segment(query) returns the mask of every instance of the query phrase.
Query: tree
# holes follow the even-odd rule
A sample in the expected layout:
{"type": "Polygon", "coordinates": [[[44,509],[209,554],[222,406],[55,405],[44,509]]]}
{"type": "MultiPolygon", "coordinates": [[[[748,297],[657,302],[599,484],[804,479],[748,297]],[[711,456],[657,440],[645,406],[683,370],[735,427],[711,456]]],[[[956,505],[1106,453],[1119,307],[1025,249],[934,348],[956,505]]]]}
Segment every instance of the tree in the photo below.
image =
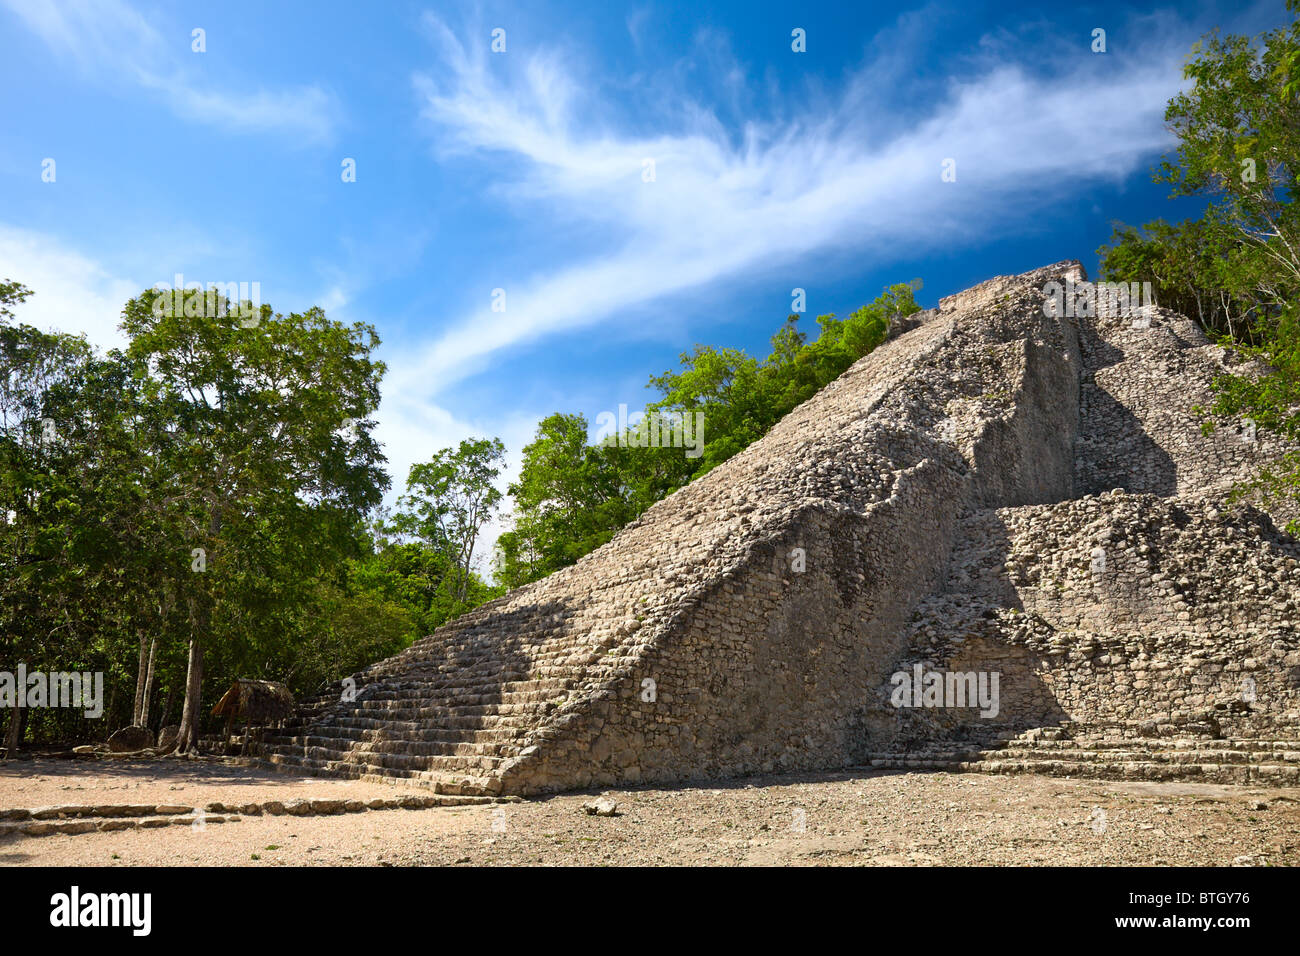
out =
{"type": "MultiPolygon", "coordinates": [[[[0,627],[2,658],[9,663],[24,662],[36,670],[54,663],[58,669],[82,656],[86,647],[77,640],[97,631],[92,623],[103,605],[98,599],[112,553],[95,521],[82,522],[83,513],[92,508],[97,487],[72,466],[87,445],[88,421],[105,410],[80,401],[83,384],[93,371],[93,355],[84,340],[13,323],[13,307],[32,293],[18,282],[0,282],[0,627]]],[[[6,732],[9,754],[21,745],[28,713],[14,704],[6,732]]]]}
{"type": "Polygon", "coordinates": [[[588,443],[588,421],[581,415],[552,414],[540,423],[534,440],[524,449],[520,479],[508,488],[514,504],[514,527],[499,537],[498,580],[513,588],[563,568],[608,541],[621,528],[659,500],[737,454],[764,434],[789,412],[886,339],[891,319],[918,311],[911,285],[898,283],[842,321],[831,314],[819,317],[820,336],[809,344],[793,314],[772,338],[772,352],[763,363],[739,349],[699,345],[680,356],[681,369],[650,378],[649,387],[659,390],[661,398],[647,406],[646,415],[687,416],[703,422],[703,447],[698,457],[688,457],[682,447],[639,445],[615,434],[595,447],[588,443]]]}
{"type": "Polygon", "coordinates": [[[508,587],[516,587],[540,578],[570,564],[605,542],[632,517],[622,481],[609,450],[588,445],[588,423],[584,416],[555,413],[539,423],[534,440],[524,448],[520,476],[508,489],[514,503],[513,528],[498,538],[497,577],[508,587]]]}
{"type": "Polygon", "coordinates": [[[456,565],[447,552],[430,547],[422,541],[396,541],[379,531],[364,555],[349,562],[346,574],[346,586],[350,593],[365,593],[400,606],[409,614],[413,625],[407,634],[407,641],[426,635],[466,610],[476,607],[499,595],[502,589],[487,585],[477,572],[471,572],[463,600],[457,598],[458,574],[456,565]]]}
{"type": "MultiPolygon", "coordinates": [[[[1178,140],[1177,154],[1161,163],[1156,179],[1171,184],[1173,196],[1209,196],[1217,218],[1230,225],[1270,263],[1275,281],[1268,290],[1275,298],[1288,299],[1300,283],[1300,218],[1291,197],[1300,169],[1300,100],[1295,93],[1300,80],[1300,22],[1299,18],[1286,27],[1264,33],[1256,40],[1239,35],[1219,36],[1216,31],[1194,45],[1183,74],[1193,85],[1170,100],[1165,116],[1178,140]]],[[[1288,10],[1300,12],[1300,0],[1288,0],[1288,10]]]]}
{"type": "MultiPolygon", "coordinates": [[[[1122,281],[1155,281],[1158,301],[1196,317],[1224,345],[1263,363],[1261,374],[1226,372],[1214,380],[1216,398],[1205,427],[1212,432],[1217,417],[1244,416],[1294,446],[1300,438],[1300,214],[1292,198],[1300,179],[1300,18],[1300,0],[1287,0],[1293,22],[1255,38],[1211,34],[1195,45],[1183,73],[1192,84],[1169,102],[1165,116],[1178,140],[1177,152],[1162,162],[1155,179],[1172,184],[1172,196],[1201,196],[1210,200],[1204,216],[1172,227],[1158,220],[1140,230],[1118,227],[1111,245],[1101,249],[1103,278],[1122,281]]],[[[1257,493],[1268,499],[1300,499],[1300,453],[1285,453],[1233,492],[1235,499],[1257,493]]],[[[1300,533],[1300,522],[1292,522],[1291,533],[1300,533]]]]}
{"type": "Polygon", "coordinates": [[[1170,224],[1158,219],[1138,229],[1116,223],[1110,244],[1099,249],[1102,278],[1113,281],[1151,283],[1156,302],[1195,319],[1212,335],[1228,337],[1231,341],[1256,343],[1261,318],[1274,307],[1263,296],[1268,281],[1266,267],[1254,246],[1246,241],[1236,228],[1222,221],[1210,209],[1205,218],[1170,224]]]}
{"type": "Polygon", "coordinates": [[[664,396],[650,408],[679,413],[702,412],[707,431],[705,450],[681,484],[709,471],[767,433],[785,415],[842,374],[851,365],[886,340],[891,319],[911,314],[919,310],[911,285],[897,283],[842,321],[831,314],[818,317],[819,336],[810,343],[798,328],[798,316],[792,314],[773,337],[771,355],[761,363],[740,350],[700,346],[681,356],[682,369],[651,378],[650,384],[664,396]]]}
{"type": "Polygon", "coordinates": [[[172,309],[157,292],[148,291],[124,307],[123,328],[130,338],[124,358],[148,408],[148,507],[170,558],[161,588],[175,595],[188,631],[187,674],[178,750],[197,747],[205,654],[207,646],[272,639],[266,624],[307,600],[320,568],[355,546],[354,523],[378,502],[388,482],[368,417],[377,408],[383,365],[370,357],[379,340],[369,325],[332,323],[319,308],[283,316],[262,305],[254,323],[211,293],[195,295],[199,308],[172,309]]]}
{"type": "MultiPolygon", "coordinates": [[[[174,316],[150,293],[126,306],[129,348],[99,356],[80,338],[49,333],[13,322],[13,307],[30,293],[20,283],[0,282],[0,662],[25,661],[32,669],[104,672],[107,723],[155,726],[171,721],[173,703],[184,697],[182,749],[197,740],[202,694],[243,675],[280,680],[301,695],[390,653],[498,592],[472,573],[466,581],[448,550],[388,540],[370,511],[387,484],[367,414],[377,405],[381,366],[368,358],[377,341],[369,327],[332,324],[322,314],[245,316],[202,295],[174,316]]],[[[78,710],[44,708],[14,711],[4,731],[12,750],[25,738],[85,739],[90,725],[78,710]]]]}
{"type": "Polygon", "coordinates": [[[399,534],[417,539],[433,550],[450,556],[454,570],[454,596],[458,604],[465,605],[473,576],[473,563],[475,547],[482,529],[491,519],[503,495],[494,483],[499,475],[506,451],[499,439],[462,439],[457,449],[441,449],[429,462],[412,465],[404,493],[398,500],[398,511],[391,526],[399,534]]]}

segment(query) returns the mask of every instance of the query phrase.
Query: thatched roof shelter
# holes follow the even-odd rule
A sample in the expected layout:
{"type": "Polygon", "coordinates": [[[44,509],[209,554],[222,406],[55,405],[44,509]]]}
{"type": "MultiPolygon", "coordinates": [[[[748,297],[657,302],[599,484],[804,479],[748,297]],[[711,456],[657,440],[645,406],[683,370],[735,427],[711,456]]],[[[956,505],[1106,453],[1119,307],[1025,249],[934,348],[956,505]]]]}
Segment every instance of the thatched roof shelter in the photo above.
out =
{"type": "Polygon", "coordinates": [[[282,720],[292,715],[295,707],[293,696],[282,683],[248,679],[238,679],[212,709],[212,716],[225,716],[229,719],[241,719],[251,723],[260,724],[282,720]]]}

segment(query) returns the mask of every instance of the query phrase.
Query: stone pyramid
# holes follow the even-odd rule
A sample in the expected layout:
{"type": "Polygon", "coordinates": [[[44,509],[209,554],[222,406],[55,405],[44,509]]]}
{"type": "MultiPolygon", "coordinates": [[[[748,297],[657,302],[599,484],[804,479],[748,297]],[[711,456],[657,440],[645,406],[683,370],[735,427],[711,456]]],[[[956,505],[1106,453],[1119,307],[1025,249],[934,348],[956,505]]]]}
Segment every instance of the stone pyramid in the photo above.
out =
{"type": "Polygon", "coordinates": [[[1204,436],[1194,406],[1209,403],[1212,378],[1234,360],[1182,316],[1156,308],[1145,323],[1128,316],[1058,315],[1044,305],[1048,283],[1085,280],[1080,264],[1068,261],[1017,276],[991,279],[897,325],[890,338],[736,457],[653,506],[604,546],[574,565],[480,608],[309,701],[283,731],[267,738],[266,761],[307,771],[420,783],[451,794],[506,794],[860,766],[999,770],[1300,783],[1300,642],[1297,637],[1300,545],[1280,530],[1290,515],[1222,503],[1228,489],[1281,449],[1237,422],[1204,436]],[[898,705],[899,676],[920,673],[998,676],[998,707],[898,705]]]}

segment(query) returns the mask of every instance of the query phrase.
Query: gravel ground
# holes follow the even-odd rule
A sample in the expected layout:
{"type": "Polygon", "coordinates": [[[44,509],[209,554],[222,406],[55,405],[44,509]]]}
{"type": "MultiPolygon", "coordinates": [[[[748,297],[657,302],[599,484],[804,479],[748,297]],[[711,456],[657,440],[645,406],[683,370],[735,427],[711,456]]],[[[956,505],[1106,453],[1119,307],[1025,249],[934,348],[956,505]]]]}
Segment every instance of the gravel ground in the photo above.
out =
{"type": "MultiPolygon", "coordinates": [[[[330,817],[249,817],[196,831],[187,826],[152,830],[0,839],[0,864],[9,865],[698,865],[1294,865],[1300,862],[1300,792],[1211,785],[1090,781],[1031,776],[923,773],[874,773],[753,778],[702,788],[607,792],[620,804],[618,817],[588,816],[582,809],[592,792],[500,805],[370,812],[330,817]]],[[[170,799],[239,801],[260,797],[337,796],[349,787],[391,796],[395,789],[191,765],[160,771],[156,765],[108,775],[99,766],[66,777],[41,767],[41,786],[15,780],[13,768],[0,769],[0,793],[9,807],[16,792],[45,796],[44,803],[72,802],[71,780],[107,779],[125,803],[149,792],[170,799]]],[[[98,789],[94,798],[103,803],[111,794],[98,789]]]]}
{"type": "Polygon", "coordinates": [[[30,808],[60,804],[125,804],[170,803],[200,806],[217,801],[235,804],[313,797],[363,800],[376,797],[388,797],[407,792],[428,794],[428,790],[399,789],[393,786],[294,775],[240,766],[215,759],[77,760],[38,758],[19,761],[0,761],[0,808],[30,808]]]}

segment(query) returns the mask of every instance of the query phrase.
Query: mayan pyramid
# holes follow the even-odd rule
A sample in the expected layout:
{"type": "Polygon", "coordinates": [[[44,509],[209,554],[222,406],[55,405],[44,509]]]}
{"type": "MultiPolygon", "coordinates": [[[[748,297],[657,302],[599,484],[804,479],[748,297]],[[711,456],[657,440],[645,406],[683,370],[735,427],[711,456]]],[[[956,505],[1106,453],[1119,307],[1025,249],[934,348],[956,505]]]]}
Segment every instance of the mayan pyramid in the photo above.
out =
{"type": "Polygon", "coordinates": [[[1064,262],[1018,276],[991,279],[897,325],[890,338],[736,457],[668,497],[578,563],[480,608],[308,702],[287,728],[267,740],[266,760],[304,771],[421,783],[451,794],[505,794],[846,767],[927,767],[1300,784],[1299,546],[1283,530],[1288,516],[1222,501],[1232,484],[1281,450],[1244,423],[1228,423],[1207,437],[1193,406],[1209,403],[1212,378],[1237,359],[1210,343],[1191,320],[1157,308],[1144,323],[1125,315],[1074,317],[1043,308],[1047,283],[1086,279],[1078,262],[1064,262]],[[970,708],[895,707],[895,675],[918,667],[928,671],[999,674],[1000,700],[995,717],[970,708]]]}

